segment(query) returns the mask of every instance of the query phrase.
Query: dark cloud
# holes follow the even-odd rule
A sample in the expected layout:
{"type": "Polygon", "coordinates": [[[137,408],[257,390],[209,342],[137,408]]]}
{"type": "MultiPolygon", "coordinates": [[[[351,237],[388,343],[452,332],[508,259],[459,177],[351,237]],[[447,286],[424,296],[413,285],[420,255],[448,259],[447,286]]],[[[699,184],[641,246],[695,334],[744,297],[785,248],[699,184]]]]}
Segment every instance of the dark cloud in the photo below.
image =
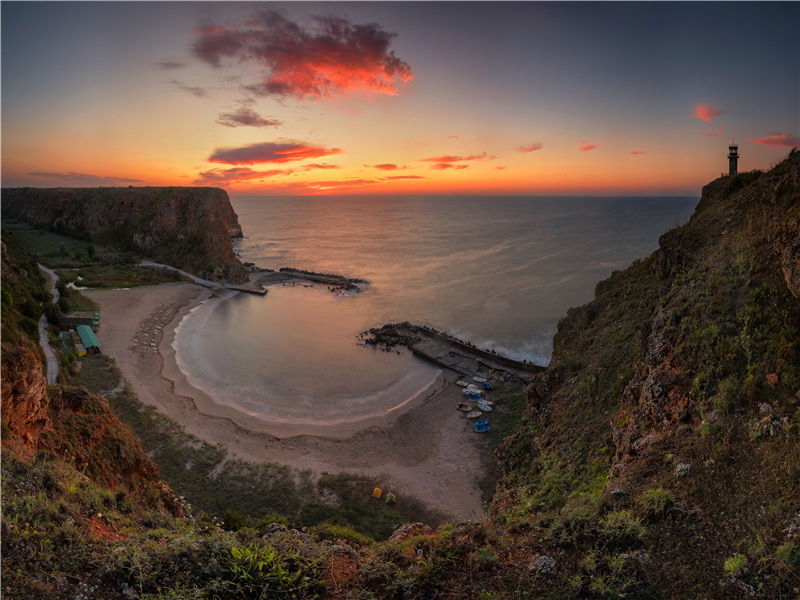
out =
{"type": "Polygon", "coordinates": [[[163,70],[175,70],[180,69],[186,66],[185,63],[168,60],[162,60],[157,63],[159,67],[163,70]]]}
{"type": "Polygon", "coordinates": [[[181,82],[177,80],[172,80],[172,83],[184,91],[198,98],[203,98],[208,94],[204,88],[186,85],[181,82]]]}
{"type": "Polygon", "coordinates": [[[253,110],[245,107],[243,107],[232,113],[221,113],[218,118],[217,123],[231,128],[243,126],[258,127],[276,127],[283,124],[281,121],[273,119],[265,119],[253,110]]]}
{"type": "Polygon", "coordinates": [[[335,148],[329,149],[289,140],[282,140],[275,142],[264,142],[236,148],[220,148],[215,150],[207,160],[211,162],[235,165],[261,163],[281,163],[297,161],[334,155],[341,153],[341,149],[335,148]]]}
{"type": "Polygon", "coordinates": [[[107,176],[98,176],[93,174],[89,174],[73,172],[28,172],[27,175],[75,183],[75,181],[85,185],[96,184],[121,183],[142,183],[142,180],[138,179],[107,176]]]}
{"type": "Polygon", "coordinates": [[[316,28],[307,27],[290,20],[274,10],[264,10],[241,28],[209,26],[195,30],[199,37],[193,47],[194,55],[214,67],[220,67],[227,60],[243,63],[255,62],[260,69],[266,69],[267,74],[261,81],[247,89],[259,95],[293,96],[299,98],[323,98],[355,92],[396,95],[395,81],[407,83],[413,79],[412,68],[388,49],[395,34],[386,32],[377,24],[352,24],[347,19],[336,17],[318,17],[316,28]]]}
{"type": "Polygon", "coordinates": [[[770,132],[768,135],[757,139],[750,139],[751,142],[765,145],[780,146],[784,146],[794,148],[800,147],[800,137],[788,134],[770,132]]]}

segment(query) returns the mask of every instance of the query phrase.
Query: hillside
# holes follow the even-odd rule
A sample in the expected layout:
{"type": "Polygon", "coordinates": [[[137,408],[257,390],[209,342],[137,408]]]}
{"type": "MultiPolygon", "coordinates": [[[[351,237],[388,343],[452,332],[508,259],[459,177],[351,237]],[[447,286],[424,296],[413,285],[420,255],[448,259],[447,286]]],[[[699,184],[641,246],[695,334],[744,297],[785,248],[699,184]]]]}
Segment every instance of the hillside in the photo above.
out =
{"type": "Polygon", "coordinates": [[[800,591],[800,154],[797,150],[768,173],[753,172],[719,179],[706,186],[692,219],[661,237],[659,250],[598,284],[593,302],[570,310],[560,322],[549,367],[530,381],[527,414],[496,452],[503,473],[486,523],[452,523],[434,531],[422,524],[402,526],[387,542],[371,542],[340,518],[300,531],[275,514],[252,527],[202,514],[193,517],[158,480],[157,471],[114,417],[103,398],[69,386],[44,387],[34,336],[18,323],[39,318],[35,308],[47,296],[30,260],[13,249],[3,248],[3,468],[2,557],[4,598],[314,598],[361,599],[417,598],[662,599],[797,598],[800,591]]]}
{"type": "Polygon", "coordinates": [[[105,188],[3,188],[2,193],[2,208],[4,216],[17,217],[34,225],[68,236],[93,242],[98,246],[133,252],[189,271],[203,278],[241,283],[249,280],[248,270],[234,255],[230,239],[243,234],[226,192],[219,188],[156,187],[105,188]]]}

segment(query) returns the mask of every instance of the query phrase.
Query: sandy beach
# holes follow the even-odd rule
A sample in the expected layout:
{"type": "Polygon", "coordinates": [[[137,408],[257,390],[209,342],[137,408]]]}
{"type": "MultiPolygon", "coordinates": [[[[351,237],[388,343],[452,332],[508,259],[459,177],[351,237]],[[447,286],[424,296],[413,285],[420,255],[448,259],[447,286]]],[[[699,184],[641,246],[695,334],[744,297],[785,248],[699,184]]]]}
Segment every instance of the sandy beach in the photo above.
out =
{"type": "Polygon", "coordinates": [[[482,474],[479,440],[470,429],[470,423],[455,407],[463,397],[454,382],[458,377],[455,373],[444,370],[431,387],[398,411],[370,420],[325,427],[267,422],[217,404],[207,395],[189,384],[177,364],[173,347],[176,326],[192,309],[212,295],[209,289],[190,283],[172,283],[124,290],[105,290],[83,292],[101,305],[102,323],[98,336],[104,353],[113,357],[142,402],[153,405],[185,427],[186,431],[212,444],[220,444],[228,450],[230,457],[255,462],[270,462],[308,470],[315,474],[345,472],[378,477],[386,489],[416,498],[432,509],[455,520],[479,520],[485,516],[476,482],[482,474]]]}

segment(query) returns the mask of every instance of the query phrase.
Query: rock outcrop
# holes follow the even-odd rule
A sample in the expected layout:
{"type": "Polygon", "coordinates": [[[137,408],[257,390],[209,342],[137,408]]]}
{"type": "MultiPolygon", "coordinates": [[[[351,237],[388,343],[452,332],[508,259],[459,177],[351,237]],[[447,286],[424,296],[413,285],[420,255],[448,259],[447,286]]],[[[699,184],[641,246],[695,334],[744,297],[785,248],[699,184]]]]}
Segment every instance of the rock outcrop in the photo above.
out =
{"type": "Polygon", "coordinates": [[[231,239],[242,236],[242,231],[226,191],[218,188],[160,187],[131,187],[123,188],[11,188],[2,190],[2,209],[4,213],[59,233],[123,251],[131,251],[194,273],[203,278],[240,283],[249,281],[249,271],[234,254],[231,239]]]}

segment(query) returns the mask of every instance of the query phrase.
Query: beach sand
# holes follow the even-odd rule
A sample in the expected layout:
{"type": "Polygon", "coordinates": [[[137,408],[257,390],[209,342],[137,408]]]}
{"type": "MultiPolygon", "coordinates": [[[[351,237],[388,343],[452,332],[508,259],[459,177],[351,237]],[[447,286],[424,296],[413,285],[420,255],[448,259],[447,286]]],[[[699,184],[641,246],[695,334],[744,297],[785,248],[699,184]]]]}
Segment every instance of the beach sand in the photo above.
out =
{"type": "Polygon", "coordinates": [[[113,357],[142,402],[153,405],[185,427],[186,431],[209,443],[223,445],[231,457],[253,462],[270,462],[308,470],[315,474],[344,472],[377,477],[387,491],[416,498],[429,508],[452,520],[481,520],[485,518],[477,481],[483,474],[481,440],[471,430],[470,422],[455,407],[463,397],[454,381],[459,377],[451,371],[443,371],[432,386],[400,411],[368,421],[321,427],[266,422],[215,403],[212,398],[189,384],[177,365],[173,346],[175,328],[183,317],[212,294],[210,290],[192,283],[170,283],[123,290],[85,291],[86,295],[100,304],[102,318],[98,338],[104,353],[113,357]]]}

